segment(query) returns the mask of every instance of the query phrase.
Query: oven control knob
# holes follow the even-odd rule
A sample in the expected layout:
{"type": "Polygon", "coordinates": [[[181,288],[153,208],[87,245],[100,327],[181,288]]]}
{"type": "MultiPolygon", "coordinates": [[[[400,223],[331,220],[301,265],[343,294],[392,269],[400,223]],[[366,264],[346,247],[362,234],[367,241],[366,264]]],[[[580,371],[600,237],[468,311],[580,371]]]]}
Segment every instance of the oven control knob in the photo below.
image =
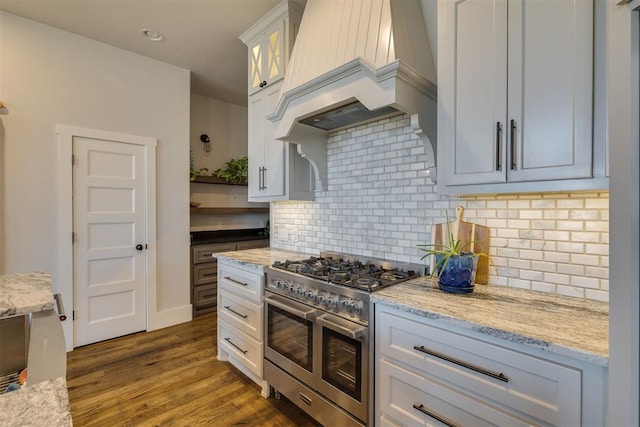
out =
{"type": "Polygon", "coordinates": [[[350,311],[350,300],[346,298],[341,298],[340,301],[340,308],[345,311],[350,311]]]}
{"type": "Polygon", "coordinates": [[[273,281],[277,289],[282,289],[283,287],[283,281],[279,279],[273,281]]]}
{"type": "Polygon", "coordinates": [[[338,296],[329,294],[328,296],[327,294],[327,301],[326,306],[330,309],[336,308],[338,304],[338,296]]]}
{"type": "Polygon", "coordinates": [[[352,310],[351,309],[350,313],[358,315],[362,314],[363,310],[363,305],[362,301],[357,300],[351,302],[351,306],[352,310]]]}
{"type": "Polygon", "coordinates": [[[328,295],[326,292],[322,292],[318,297],[318,301],[320,305],[327,306],[328,304],[328,295]]]}
{"type": "Polygon", "coordinates": [[[309,290],[306,290],[305,298],[309,301],[311,302],[315,302],[317,297],[317,290],[311,289],[307,289],[309,290]]]}
{"type": "Polygon", "coordinates": [[[296,292],[297,296],[303,299],[305,298],[306,294],[306,289],[302,286],[298,286],[296,290],[296,292]]]}

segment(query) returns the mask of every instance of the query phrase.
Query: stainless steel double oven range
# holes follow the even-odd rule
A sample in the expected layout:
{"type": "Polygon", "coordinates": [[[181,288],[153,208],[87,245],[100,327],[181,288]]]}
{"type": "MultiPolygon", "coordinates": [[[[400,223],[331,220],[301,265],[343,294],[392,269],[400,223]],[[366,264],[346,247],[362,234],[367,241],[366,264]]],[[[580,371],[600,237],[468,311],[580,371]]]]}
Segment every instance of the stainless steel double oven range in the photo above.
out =
{"type": "Polygon", "coordinates": [[[276,391],[276,398],[281,393],[321,423],[328,426],[367,426],[370,418],[369,397],[373,395],[373,339],[369,332],[369,323],[373,316],[369,301],[369,293],[402,282],[423,273],[423,267],[415,264],[395,263],[374,259],[362,261],[353,256],[323,252],[319,256],[301,260],[276,262],[272,267],[265,268],[266,277],[265,296],[265,341],[264,379],[276,391]]]}

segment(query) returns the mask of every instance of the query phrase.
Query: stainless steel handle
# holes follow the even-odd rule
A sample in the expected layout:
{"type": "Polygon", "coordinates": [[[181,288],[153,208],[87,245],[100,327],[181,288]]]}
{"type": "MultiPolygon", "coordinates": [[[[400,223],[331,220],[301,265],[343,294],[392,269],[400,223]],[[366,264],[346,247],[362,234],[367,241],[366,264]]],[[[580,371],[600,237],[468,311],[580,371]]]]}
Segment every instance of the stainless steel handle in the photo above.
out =
{"type": "Polygon", "coordinates": [[[299,398],[306,404],[310,406],[312,403],[312,399],[305,395],[306,394],[300,393],[299,394],[299,398]]]}
{"type": "Polygon", "coordinates": [[[502,156],[502,142],[501,144],[502,138],[502,126],[500,122],[497,122],[496,125],[496,171],[501,171],[502,169],[502,162],[501,164],[502,156]]]}
{"type": "Polygon", "coordinates": [[[418,351],[422,352],[446,361],[463,367],[507,383],[509,382],[509,378],[502,373],[497,373],[460,360],[426,348],[423,346],[416,346],[412,347],[418,351]]]}
{"type": "Polygon", "coordinates": [[[413,408],[430,417],[450,427],[458,427],[458,425],[441,415],[433,411],[428,409],[422,404],[413,403],[413,408]]]}
{"type": "Polygon", "coordinates": [[[367,329],[363,326],[358,325],[358,327],[351,329],[328,320],[327,315],[322,316],[318,317],[317,321],[322,325],[337,332],[352,338],[353,339],[358,339],[363,336],[363,332],[367,329]]]}
{"type": "Polygon", "coordinates": [[[225,279],[237,284],[244,286],[248,286],[248,283],[241,282],[232,278],[228,276],[224,276],[225,279]]]}
{"type": "Polygon", "coordinates": [[[510,154],[511,162],[510,169],[515,171],[516,167],[516,146],[515,142],[516,126],[515,120],[512,119],[510,122],[510,139],[511,139],[510,143],[511,155],[510,154]]]}
{"type": "Polygon", "coordinates": [[[224,306],[224,308],[233,313],[245,319],[249,316],[247,315],[245,315],[238,312],[233,309],[229,306],[224,306]]]}
{"type": "Polygon", "coordinates": [[[263,168],[261,167],[259,167],[259,171],[258,178],[259,181],[258,186],[258,190],[261,191],[263,190],[263,176],[262,172],[263,168]]]}
{"type": "Polygon", "coordinates": [[[224,340],[226,341],[235,348],[239,351],[245,354],[249,351],[248,350],[244,350],[234,343],[233,343],[229,337],[225,337],[224,340]]]}
{"type": "Polygon", "coordinates": [[[274,306],[293,315],[306,320],[313,320],[317,315],[317,310],[295,302],[283,299],[279,300],[280,297],[274,295],[265,297],[265,302],[274,306]]]}
{"type": "Polygon", "coordinates": [[[56,304],[56,308],[58,313],[59,320],[64,322],[67,318],[64,308],[62,299],[62,295],[58,293],[57,293],[55,294],[54,295],[54,299],[56,304]]]}
{"type": "Polygon", "coordinates": [[[266,180],[266,172],[267,168],[263,166],[262,171],[263,176],[262,181],[263,185],[262,189],[265,190],[267,189],[266,180]]]}

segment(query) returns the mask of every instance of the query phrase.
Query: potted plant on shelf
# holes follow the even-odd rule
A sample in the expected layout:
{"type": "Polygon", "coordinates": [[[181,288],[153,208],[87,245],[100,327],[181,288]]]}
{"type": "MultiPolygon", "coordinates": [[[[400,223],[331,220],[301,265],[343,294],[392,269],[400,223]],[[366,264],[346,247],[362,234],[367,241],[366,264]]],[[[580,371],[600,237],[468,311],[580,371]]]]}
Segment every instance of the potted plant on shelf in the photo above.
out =
{"type": "Polygon", "coordinates": [[[449,228],[447,220],[447,236],[448,242],[445,244],[434,244],[418,245],[419,249],[425,252],[421,259],[423,260],[432,255],[435,265],[431,276],[437,277],[439,288],[447,292],[454,293],[469,293],[473,292],[475,275],[479,257],[487,257],[489,261],[493,264],[489,256],[484,252],[474,253],[467,250],[475,241],[462,242],[460,239],[455,239],[454,235],[449,228]]]}
{"type": "Polygon", "coordinates": [[[214,171],[212,175],[225,180],[230,183],[237,184],[243,184],[247,182],[248,170],[248,160],[247,156],[237,159],[233,159],[233,158],[225,163],[225,168],[221,168],[214,171]]]}

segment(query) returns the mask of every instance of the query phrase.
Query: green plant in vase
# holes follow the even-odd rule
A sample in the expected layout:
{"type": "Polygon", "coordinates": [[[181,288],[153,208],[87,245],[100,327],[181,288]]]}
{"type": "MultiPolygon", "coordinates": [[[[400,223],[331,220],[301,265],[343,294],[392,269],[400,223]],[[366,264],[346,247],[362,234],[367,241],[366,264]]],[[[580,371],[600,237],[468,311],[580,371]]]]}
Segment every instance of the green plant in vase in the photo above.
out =
{"type": "Polygon", "coordinates": [[[447,218],[447,244],[432,244],[418,245],[421,251],[425,252],[421,259],[423,260],[430,256],[434,256],[435,264],[432,275],[438,278],[439,288],[445,291],[453,293],[473,293],[475,273],[479,257],[483,256],[488,258],[493,265],[491,258],[485,253],[474,253],[468,250],[468,249],[475,241],[463,242],[455,237],[449,228],[448,215],[447,218]]]}

